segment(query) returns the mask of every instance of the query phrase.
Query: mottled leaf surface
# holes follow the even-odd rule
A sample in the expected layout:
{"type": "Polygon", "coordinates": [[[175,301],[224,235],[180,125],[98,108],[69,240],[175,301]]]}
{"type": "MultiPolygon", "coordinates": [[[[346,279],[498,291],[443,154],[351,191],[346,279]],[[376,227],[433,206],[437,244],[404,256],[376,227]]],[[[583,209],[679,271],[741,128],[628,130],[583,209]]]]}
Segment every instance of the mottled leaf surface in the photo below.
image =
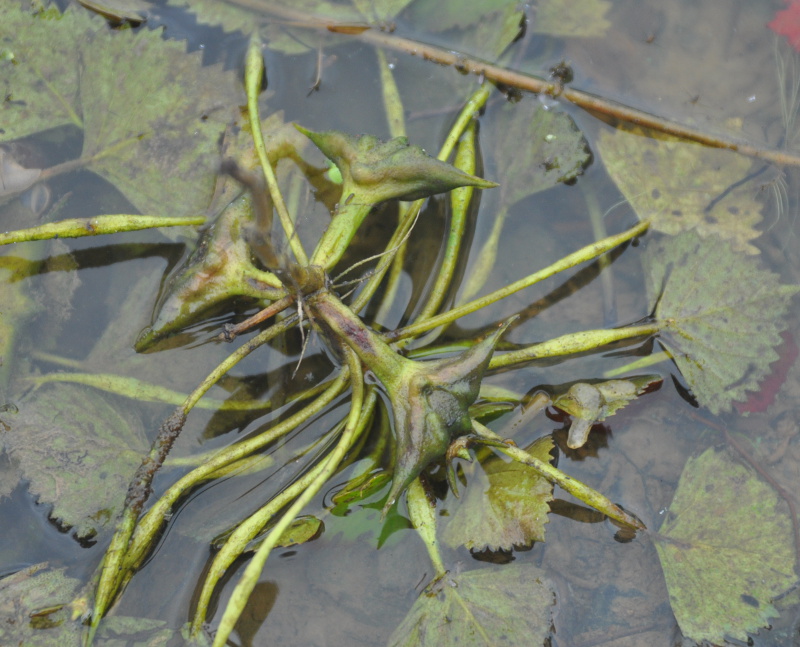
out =
{"type": "Polygon", "coordinates": [[[29,489],[41,504],[52,505],[51,517],[72,528],[78,537],[91,536],[113,524],[117,513],[122,507],[129,483],[148,446],[139,421],[131,411],[118,409],[105,397],[90,389],[64,383],[44,386],[19,403],[19,413],[3,417],[8,428],[0,431],[0,443],[29,483],[29,489]]]}
{"type": "MultiPolygon", "coordinates": [[[[87,600],[80,593],[81,581],[65,575],[66,568],[50,570],[45,562],[27,568],[0,579],[0,644],[27,647],[81,647],[84,643],[86,629],[79,616],[86,611],[87,600]]],[[[119,616],[114,616],[103,621],[94,642],[97,647],[165,647],[174,636],[174,632],[166,627],[165,621],[119,616]]]]}
{"type": "MultiPolygon", "coordinates": [[[[455,547],[462,545],[470,548],[498,550],[529,546],[535,541],[544,541],[545,531],[553,489],[552,484],[527,465],[494,456],[484,461],[467,487],[463,502],[458,507],[444,530],[443,539],[448,545],[455,547]]],[[[552,437],[548,436],[536,442],[528,451],[539,460],[550,463],[553,446],[552,437]]]]}
{"type": "Polygon", "coordinates": [[[711,148],[664,135],[655,136],[653,132],[635,129],[617,129],[614,133],[602,132],[597,140],[597,148],[610,175],[641,220],[651,220],[653,229],[674,235],[693,229],[702,237],[715,236],[729,241],[736,250],[757,255],[758,249],[749,243],[761,234],[755,228],[761,221],[761,204],[755,199],[758,190],[751,182],[739,183],[749,175],[753,163],[747,158],[734,152],[711,148]]]}
{"type": "Polygon", "coordinates": [[[540,0],[536,5],[536,11],[532,26],[534,32],[567,37],[601,37],[605,36],[612,23],[605,17],[613,4],[608,0],[540,0]]]}
{"type": "Polygon", "coordinates": [[[522,645],[533,647],[546,644],[550,631],[552,608],[556,599],[552,586],[542,570],[530,565],[514,565],[472,570],[455,576],[447,575],[434,587],[434,591],[424,593],[417,599],[409,613],[387,642],[390,647],[471,647],[502,646],[515,647],[522,645]]]}
{"type": "Polygon", "coordinates": [[[137,32],[109,30],[104,20],[82,10],[69,10],[62,15],[51,9],[33,15],[10,2],[0,5],[0,90],[13,101],[4,101],[0,108],[1,140],[8,141],[68,123],[84,129],[82,163],[114,184],[141,212],[174,216],[203,214],[212,195],[219,162],[219,139],[244,97],[235,73],[218,66],[203,67],[201,52],[187,53],[183,43],[163,39],[160,32],[143,29],[137,32]]]}
{"type": "Polygon", "coordinates": [[[787,505],[754,471],[731,456],[729,452],[710,448],[698,457],[687,461],[672,503],[655,540],[668,588],[672,607],[683,634],[694,641],[724,645],[726,637],[748,643],[748,635],[767,625],[769,618],[777,616],[772,600],[790,588],[797,579],[794,571],[795,557],[792,526],[787,505]]]}
{"type": "Polygon", "coordinates": [[[715,237],[702,239],[697,233],[688,232],[676,237],[663,239],[650,245],[645,258],[647,286],[650,306],[661,328],[659,339],[669,351],[699,402],[715,414],[730,409],[732,401],[746,400],[746,391],[755,391],[777,357],[774,348],[781,343],[780,333],[786,328],[784,318],[788,310],[791,296],[799,290],[798,286],[780,285],[778,275],[762,268],[756,258],[734,253],[729,244],[715,237]]]}

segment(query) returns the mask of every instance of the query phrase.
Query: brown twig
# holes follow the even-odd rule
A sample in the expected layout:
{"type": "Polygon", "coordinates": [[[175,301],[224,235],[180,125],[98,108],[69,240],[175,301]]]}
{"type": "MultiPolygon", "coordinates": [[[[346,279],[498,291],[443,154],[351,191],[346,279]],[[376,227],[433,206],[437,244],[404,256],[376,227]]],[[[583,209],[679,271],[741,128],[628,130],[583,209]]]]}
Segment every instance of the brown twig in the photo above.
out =
{"type": "Polygon", "coordinates": [[[715,148],[725,149],[783,166],[800,166],[800,157],[788,151],[762,148],[747,142],[711,134],[581,90],[563,86],[559,83],[499,66],[467,55],[409,39],[362,24],[341,23],[323,16],[310,16],[300,11],[272,4],[266,6],[259,0],[231,0],[235,4],[251,10],[257,14],[274,16],[290,22],[293,26],[326,31],[353,37],[373,45],[407,53],[440,64],[452,66],[463,73],[472,73],[499,84],[539,94],[561,97],[588,111],[612,117],[623,122],[636,125],[715,148]]]}
{"type": "Polygon", "coordinates": [[[223,327],[223,331],[216,337],[220,341],[232,342],[236,336],[246,331],[287,308],[293,303],[294,299],[293,295],[288,295],[274,302],[254,315],[243,321],[237,324],[227,324],[223,327]]]}

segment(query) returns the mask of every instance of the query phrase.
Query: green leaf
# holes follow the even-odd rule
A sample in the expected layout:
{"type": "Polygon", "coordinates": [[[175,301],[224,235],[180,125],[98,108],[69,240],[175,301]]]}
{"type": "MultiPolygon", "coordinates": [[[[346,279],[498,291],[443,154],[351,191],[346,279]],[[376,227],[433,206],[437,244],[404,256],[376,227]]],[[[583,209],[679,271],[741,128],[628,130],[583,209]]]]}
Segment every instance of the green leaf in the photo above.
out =
{"type": "Polygon", "coordinates": [[[447,647],[454,644],[463,647],[510,646],[524,645],[532,647],[546,644],[550,631],[554,593],[553,588],[542,570],[530,565],[506,566],[469,571],[455,576],[444,576],[434,591],[427,591],[419,597],[406,617],[387,642],[390,647],[447,647]]]}
{"type": "Polygon", "coordinates": [[[701,237],[715,236],[730,241],[735,250],[757,255],[758,249],[748,242],[761,235],[755,228],[761,220],[761,206],[755,199],[757,192],[752,183],[739,184],[749,173],[753,164],[749,159],[734,152],[711,148],[664,135],[657,135],[638,128],[599,133],[597,147],[608,172],[640,219],[649,219],[654,230],[674,235],[689,230],[696,230],[701,237]]]}
{"type": "Polygon", "coordinates": [[[538,33],[543,33],[555,36],[576,37],[604,37],[611,24],[605,16],[612,6],[610,0],[539,0],[533,22],[533,32],[538,33]]]}
{"type": "Polygon", "coordinates": [[[583,446],[587,440],[590,429],[596,422],[601,422],[641,394],[653,384],[662,380],[660,376],[648,375],[591,384],[580,382],[572,385],[566,393],[554,399],[553,405],[571,415],[573,420],[569,430],[567,443],[568,447],[575,449],[583,446]]]}
{"type": "Polygon", "coordinates": [[[111,31],[103,20],[84,11],[67,11],[62,17],[52,9],[33,16],[8,2],[0,8],[0,47],[6,55],[0,57],[0,91],[14,99],[2,104],[3,141],[13,140],[48,128],[69,124],[84,128],[82,163],[111,182],[143,213],[160,213],[173,216],[204,214],[213,192],[219,159],[219,141],[243,97],[236,74],[217,66],[203,67],[201,52],[187,54],[184,43],[164,40],[158,31],[111,31]]]}
{"type": "Polygon", "coordinates": [[[41,504],[52,505],[51,517],[72,528],[78,537],[88,537],[114,525],[118,511],[122,508],[129,483],[147,447],[141,423],[132,411],[121,411],[91,390],[68,384],[52,384],[35,391],[18,405],[19,413],[3,417],[7,427],[0,432],[0,442],[29,482],[29,489],[41,504]]]}
{"type": "MultiPolygon", "coordinates": [[[[325,528],[324,523],[319,519],[311,515],[304,515],[295,519],[285,531],[283,532],[275,545],[277,547],[288,547],[302,544],[318,538],[325,528]]],[[[253,549],[256,549],[254,544],[253,549]]]]}
{"type": "Polygon", "coordinates": [[[570,116],[557,110],[547,109],[536,100],[530,99],[503,106],[492,130],[498,177],[502,178],[500,190],[503,196],[503,202],[510,205],[536,193],[574,179],[580,175],[591,160],[591,155],[585,138],[570,116]]]}
{"type": "MultiPolygon", "coordinates": [[[[81,584],[78,580],[65,576],[66,569],[49,570],[47,563],[40,563],[0,579],[0,643],[4,645],[17,645],[25,647],[79,647],[83,645],[85,628],[81,619],[87,610],[87,601],[79,589],[81,584]]],[[[166,621],[120,616],[115,616],[103,620],[95,644],[99,647],[166,647],[174,637],[174,632],[166,627],[166,621]]]]}
{"type": "Polygon", "coordinates": [[[363,204],[372,205],[392,199],[407,200],[416,200],[464,186],[491,188],[498,184],[466,173],[447,163],[430,156],[419,146],[410,145],[406,137],[397,137],[385,142],[371,135],[354,136],[337,131],[316,132],[297,126],[340,170],[343,178],[342,197],[346,204],[363,204]]]}
{"type": "Polygon", "coordinates": [[[83,123],[78,108],[80,100],[79,66],[75,55],[69,56],[64,53],[75,50],[75,40],[86,34],[87,26],[106,30],[104,20],[91,20],[85,11],[69,11],[62,16],[55,7],[39,13],[25,11],[17,2],[5,2],[0,7],[0,90],[5,98],[0,109],[0,121],[2,125],[2,139],[6,141],[21,138],[43,130],[69,124],[82,127],[83,123]]]}
{"type": "MultiPolygon", "coordinates": [[[[529,546],[535,541],[544,541],[545,525],[548,521],[549,503],[552,499],[553,485],[532,468],[515,461],[508,461],[496,455],[481,463],[483,469],[476,471],[476,477],[469,482],[464,500],[458,507],[444,530],[443,539],[451,547],[463,545],[470,549],[487,547],[492,550],[529,546]]],[[[535,442],[527,451],[540,460],[549,463],[552,459],[550,453],[554,446],[551,436],[546,436],[535,442]]]]}
{"type": "Polygon", "coordinates": [[[46,562],[21,570],[0,580],[0,643],[8,645],[36,645],[40,647],[60,647],[78,645],[82,628],[79,623],[70,621],[70,612],[66,607],[80,587],[80,582],[65,575],[66,569],[49,570],[46,562]]]}
{"type": "Polygon", "coordinates": [[[724,644],[726,637],[747,643],[747,635],[768,624],[768,619],[778,615],[771,601],[796,583],[793,532],[788,507],[768,485],[759,479],[753,470],[731,457],[730,452],[710,448],[700,456],[687,461],[676,492],[655,542],[666,580],[673,611],[684,635],[694,641],[724,644]]]}
{"type": "Polygon", "coordinates": [[[701,238],[693,231],[674,238],[669,238],[650,244],[645,258],[647,287],[650,306],[660,327],[660,341],[667,348],[700,404],[715,414],[730,409],[732,401],[746,400],[746,392],[758,390],[758,384],[769,372],[769,365],[779,358],[774,348],[781,343],[780,333],[786,328],[783,319],[788,310],[790,298],[800,287],[780,284],[778,275],[762,268],[755,258],[733,253],[729,244],[716,238],[701,238]]]}

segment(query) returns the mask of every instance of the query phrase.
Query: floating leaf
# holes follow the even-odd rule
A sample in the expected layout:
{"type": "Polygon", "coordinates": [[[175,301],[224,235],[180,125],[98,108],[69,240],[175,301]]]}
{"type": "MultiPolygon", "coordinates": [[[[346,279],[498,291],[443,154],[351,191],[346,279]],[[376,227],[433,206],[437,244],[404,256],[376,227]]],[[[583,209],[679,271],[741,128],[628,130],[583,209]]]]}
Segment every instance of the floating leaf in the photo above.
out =
{"type": "Polygon", "coordinates": [[[475,570],[443,578],[434,591],[427,591],[418,598],[402,623],[393,633],[388,642],[390,647],[446,647],[456,644],[460,647],[510,646],[525,645],[532,647],[546,644],[550,632],[552,609],[555,598],[553,588],[542,570],[530,565],[514,565],[475,570]]]}
{"type": "Polygon", "coordinates": [[[610,175],[641,220],[650,219],[652,229],[674,235],[689,230],[696,230],[702,237],[715,236],[730,241],[736,250],[756,255],[759,250],[748,242],[761,235],[755,228],[761,220],[761,205],[755,200],[756,190],[748,183],[741,184],[750,171],[753,162],[737,153],[686,142],[666,135],[656,135],[639,127],[600,133],[596,145],[610,175]]]}
{"type": "Polygon", "coordinates": [[[533,32],[538,33],[543,33],[556,36],[575,37],[604,37],[611,24],[606,16],[612,5],[608,0],[539,0],[533,22],[533,32]]]}
{"type": "Polygon", "coordinates": [[[142,212],[177,216],[204,213],[212,194],[219,161],[219,141],[237,105],[242,102],[242,92],[235,74],[218,66],[203,67],[201,52],[187,54],[184,43],[164,40],[158,32],[149,30],[113,32],[102,19],[83,11],[69,10],[62,15],[52,9],[33,15],[9,2],[0,7],[0,92],[13,99],[4,101],[0,113],[4,142],[69,123],[84,129],[82,163],[110,181],[142,212]]]}
{"type": "Polygon", "coordinates": [[[700,456],[687,461],[672,503],[655,540],[668,588],[673,611],[684,635],[694,641],[722,645],[728,638],[748,643],[747,635],[766,625],[769,618],[778,616],[771,601],[796,583],[793,532],[788,508],[772,488],[758,478],[752,470],[730,456],[729,452],[710,448],[700,456]]]}
{"type": "Polygon", "coordinates": [[[774,348],[781,343],[780,332],[786,328],[782,320],[788,310],[790,297],[799,290],[798,286],[780,285],[778,275],[760,267],[756,259],[733,253],[728,243],[716,238],[702,239],[692,231],[677,237],[664,239],[650,245],[645,259],[649,302],[660,327],[660,340],[669,351],[699,402],[714,414],[730,409],[732,401],[746,400],[746,391],[757,390],[759,383],[769,371],[769,365],[778,358],[774,348]]]}
{"type": "MultiPolygon", "coordinates": [[[[40,563],[0,579],[0,644],[45,647],[77,647],[84,644],[84,626],[80,617],[86,612],[86,599],[80,596],[80,581],[65,575],[66,569],[49,570],[47,563],[40,563]]],[[[104,647],[165,647],[174,637],[174,632],[166,627],[166,621],[119,616],[114,616],[103,621],[94,644],[104,647]]]]}
{"type": "Polygon", "coordinates": [[[0,427],[0,442],[29,482],[29,490],[44,504],[52,504],[51,517],[73,528],[78,537],[90,536],[114,523],[117,513],[122,507],[128,485],[147,447],[143,431],[138,420],[131,411],[122,412],[95,392],[71,384],[53,384],[41,388],[19,403],[18,414],[4,416],[5,428],[0,427]]]}
{"type": "Polygon", "coordinates": [[[572,449],[582,447],[586,442],[591,427],[596,423],[601,422],[641,394],[655,383],[662,381],[660,376],[649,375],[590,384],[582,383],[573,384],[567,392],[554,400],[553,405],[571,415],[573,420],[569,430],[567,444],[572,449]]]}
{"type": "MultiPolygon", "coordinates": [[[[483,469],[475,471],[477,478],[471,480],[467,488],[465,497],[444,530],[443,540],[452,547],[464,545],[468,548],[487,548],[494,550],[529,546],[535,541],[544,541],[545,525],[548,521],[549,503],[552,499],[553,485],[532,468],[515,461],[508,461],[496,455],[481,463],[483,469]]],[[[551,436],[546,436],[535,442],[527,451],[539,460],[550,463],[553,445],[551,436]]]]}

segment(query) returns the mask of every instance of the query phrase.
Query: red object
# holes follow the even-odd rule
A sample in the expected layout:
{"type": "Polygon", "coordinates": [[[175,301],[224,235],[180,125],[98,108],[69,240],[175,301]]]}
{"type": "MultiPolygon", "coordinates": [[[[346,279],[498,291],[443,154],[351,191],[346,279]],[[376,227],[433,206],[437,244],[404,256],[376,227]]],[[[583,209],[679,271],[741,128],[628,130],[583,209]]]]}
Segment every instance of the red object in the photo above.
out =
{"type": "MultiPolygon", "coordinates": [[[[789,371],[800,353],[791,333],[786,331],[782,333],[783,343],[778,349],[779,358],[771,366],[772,371],[762,384],[760,391],[751,393],[746,402],[735,402],[734,406],[740,414],[763,412],[774,402],[776,394],[785,381],[789,371]]],[[[795,1],[794,4],[800,6],[800,2],[795,1]]]]}
{"type": "Polygon", "coordinates": [[[800,0],[786,0],[787,8],[783,10],[776,12],[774,19],[766,26],[777,34],[784,36],[790,44],[796,51],[800,51],[800,0]]]}

